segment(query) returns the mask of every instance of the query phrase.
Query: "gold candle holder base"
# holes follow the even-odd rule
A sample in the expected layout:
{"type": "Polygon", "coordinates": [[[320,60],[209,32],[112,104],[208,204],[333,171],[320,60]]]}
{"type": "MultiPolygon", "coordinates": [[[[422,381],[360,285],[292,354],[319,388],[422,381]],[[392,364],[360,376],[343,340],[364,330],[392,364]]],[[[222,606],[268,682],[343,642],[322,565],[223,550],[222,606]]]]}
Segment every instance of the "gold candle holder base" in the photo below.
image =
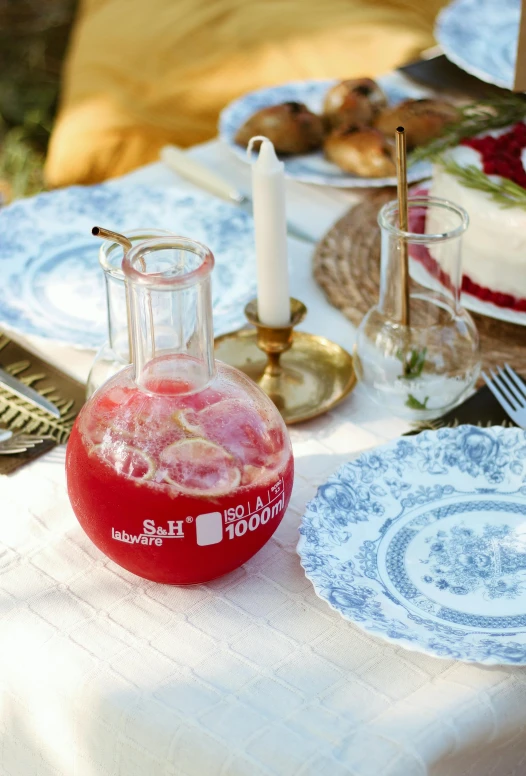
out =
{"type": "Polygon", "coordinates": [[[351,355],[338,345],[320,336],[294,331],[294,327],[304,319],[308,309],[299,300],[291,299],[291,324],[284,327],[266,326],[260,323],[257,313],[257,301],[253,300],[245,307],[245,316],[256,329],[243,329],[218,337],[215,342],[215,354],[218,359],[237,368],[256,382],[275,404],[285,421],[289,425],[313,418],[329,410],[349,394],[357,383],[351,355]]]}

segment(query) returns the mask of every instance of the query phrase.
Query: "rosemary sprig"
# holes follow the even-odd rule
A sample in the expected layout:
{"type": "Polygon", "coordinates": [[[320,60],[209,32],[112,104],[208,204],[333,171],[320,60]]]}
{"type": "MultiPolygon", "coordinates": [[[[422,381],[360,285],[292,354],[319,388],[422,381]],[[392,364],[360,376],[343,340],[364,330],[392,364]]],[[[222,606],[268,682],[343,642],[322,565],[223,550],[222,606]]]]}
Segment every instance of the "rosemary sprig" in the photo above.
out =
{"type": "MultiPolygon", "coordinates": [[[[419,378],[422,374],[425,364],[427,352],[427,348],[420,349],[416,348],[412,348],[409,352],[405,352],[403,349],[399,349],[395,355],[403,362],[403,374],[397,377],[401,380],[413,380],[419,378]]],[[[414,410],[426,410],[429,397],[425,397],[424,401],[420,402],[413,394],[409,393],[404,406],[414,410]]]]}
{"type": "Polygon", "coordinates": [[[475,136],[483,132],[513,124],[523,120],[526,116],[526,102],[522,96],[511,94],[505,96],[468,104],[459,108],[459,119],[445,128],[443,134],[428,144],[415,149],[410,156],[410,163],[425,160],[436,160],[449,148],[457,146],[462,139],[475,136]]]}
{"type": "Polygon", "coordinates": [[[427,403],[430,397],[426,396],[424,400],[425,401],[421,402],[415,397],[411,394],[409,394],[405,404],[408,408],[416,410],[423,410],[427,409],[427,403]]]}
{"type": "Polygon", "coordinates": [[[416,348],[413,348],[408,352],[401,348],[396,351],[396,356],[403,364],[403,374],[398,376],[398,379],[404,379],[408,380],[415,379],[421,376],[425,363],[427,352],[427,347],[420,350],[416,348]]]}
{"type": "Polygon", "coordinates": [[[404,373],[398,378],[408,380],[415,379],[421,376],[425,363],[427,348],[420,350],[413,348],[408,355],[402,352],[399,357],[403,362],[404,373]]]}
{"type": "Polygon", "coordinates": [[[506,178],[502,178],[498,181],[493,180],[481,170],[472,165],[463,167],[451,159],[440,159],[438,163],[445,171],[458,179],[465,187],[480,190],[486,193],[498,204],[503,208],[518,207],[526,210],[526,189],[506,178]]]}

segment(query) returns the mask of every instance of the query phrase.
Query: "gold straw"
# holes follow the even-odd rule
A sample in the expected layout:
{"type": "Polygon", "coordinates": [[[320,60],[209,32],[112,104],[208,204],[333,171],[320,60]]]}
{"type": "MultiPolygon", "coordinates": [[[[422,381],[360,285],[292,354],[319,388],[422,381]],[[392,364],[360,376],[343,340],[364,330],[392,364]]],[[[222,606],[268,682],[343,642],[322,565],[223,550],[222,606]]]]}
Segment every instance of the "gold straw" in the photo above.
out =
{"type": "Polygon", "coordinates": [[[92,229],[92,234],[103,239],[109,240],[113,242],[116,242],[122,246],[125,251],[126,251],[132,248],[132,244],[130,240],[123,235],[101,227],[95,226],[92,229]]]}
{"type": "MultiPolygon", "coordinates": [[[[397,180],[397,190],[399,217],[399,227],[401,231],[408,232],[408,213],[407,162],[406,139],[404,127],[400,126],[396,130],[396,158],[397,180]]],[[[408,251],[407,240],[400,237],[401,273],[401,284],[402,290],[401,309],[402,325],[410,327],[410,305],[409,282],[408,251]]]]}

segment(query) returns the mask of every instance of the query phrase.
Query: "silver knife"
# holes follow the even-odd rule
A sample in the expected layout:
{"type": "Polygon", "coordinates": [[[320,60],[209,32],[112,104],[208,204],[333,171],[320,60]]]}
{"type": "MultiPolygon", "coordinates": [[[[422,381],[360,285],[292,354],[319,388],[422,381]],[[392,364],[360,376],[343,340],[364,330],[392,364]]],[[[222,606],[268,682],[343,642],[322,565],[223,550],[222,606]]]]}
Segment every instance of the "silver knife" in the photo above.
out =
{"type": "Polygon", "coordinates": [[[10,391],[24,400],[45,411],[55,417],[60,419],[60,411],[55,405],[33,389],[2,369],[0,367],[0,386],[4,386],[10,391]]]}
{"type": "MultiPolygon", "coordinates": [[[[218,175],[177,147],[169,144],[161,149],[160,158],[171,169],[194,184],[200,186],[211,193],[237,206],[252,215],[252,201],[248,196],[240,192],[218,175]]],[[[288,220],[287,225],[287,232],[292,237],[313,244],[317,243],[315,239],[288,220]]]]}

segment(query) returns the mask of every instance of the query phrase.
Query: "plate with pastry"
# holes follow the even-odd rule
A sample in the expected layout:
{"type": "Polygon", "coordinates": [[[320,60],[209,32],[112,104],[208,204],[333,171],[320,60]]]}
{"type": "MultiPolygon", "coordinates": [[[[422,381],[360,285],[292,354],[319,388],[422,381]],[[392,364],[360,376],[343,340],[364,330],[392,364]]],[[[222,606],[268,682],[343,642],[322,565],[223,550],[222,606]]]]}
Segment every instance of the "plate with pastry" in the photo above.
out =
{"type": "Polygon", "coordinates": [[[443,100],[429,97],[430,91],[409,84],[395,73],[375,80],[366,77],[346,80],[313,80],[289,83],[248,93],[225,108],[220,116],[219,129],[220,137],[239,158],[248,162],[246,147],[251,137],[262,134],[271,140],[284,164],[286,176],[303,182],[345,188],[396,185],[395,152],[394,138],[396,126],[405,126],[408,146],[408,180],[413,183],[429,176],[432,169],[427,161],[411,163],[411,150],[433,140],[458,117],[457,107],[443,100]]]}

